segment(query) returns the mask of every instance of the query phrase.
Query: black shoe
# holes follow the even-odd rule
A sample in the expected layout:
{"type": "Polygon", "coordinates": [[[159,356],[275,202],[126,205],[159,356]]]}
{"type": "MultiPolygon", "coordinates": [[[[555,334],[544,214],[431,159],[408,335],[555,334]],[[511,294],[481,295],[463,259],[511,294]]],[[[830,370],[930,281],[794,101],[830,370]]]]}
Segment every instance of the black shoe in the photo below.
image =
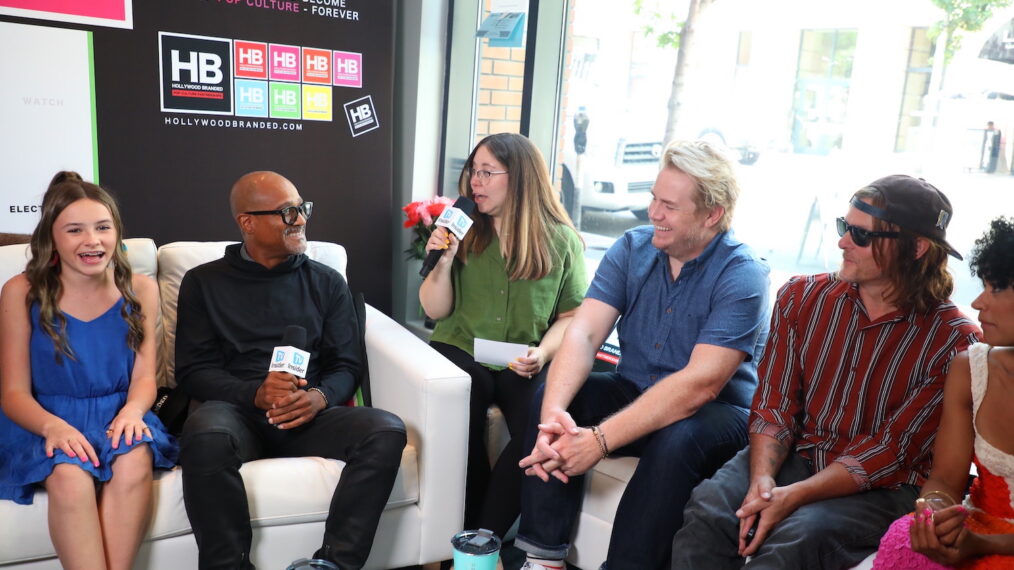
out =
{"type": "Polygon", "coordinates": [[[339,570],[338,566],[331,555],[330,546],[324,545],[313,554],[312,560],[302,559],[295,561],[289,570],[339,570]]]}
{"type": "Polygon", "coordinates": [[[329,561],[318,558],[315,556],[314,560],[303,558],[297,560],[290,564],[286,570],[337,570],[338,566],[329,561]]]}

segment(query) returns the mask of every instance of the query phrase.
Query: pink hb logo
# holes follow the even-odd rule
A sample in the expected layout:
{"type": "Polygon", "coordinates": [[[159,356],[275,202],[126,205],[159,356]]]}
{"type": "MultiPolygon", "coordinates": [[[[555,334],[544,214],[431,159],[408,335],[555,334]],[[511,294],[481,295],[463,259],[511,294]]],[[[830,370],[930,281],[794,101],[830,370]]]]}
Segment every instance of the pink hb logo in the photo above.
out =
{"type": "Polygon", "coordinates": [[[300,56],[300,48],[297,46],[290,46],[275,44],[269,45],[269,59],[270,63],[269,72],[269,78],[274,81],[285,81],[296,82],[300,81],[301,75],[299,62],[300,56]]]}
{"type": "Polygon", "coordinates": [[[337,86],[362,88],[362,54],[355,52],[333,51],[333,84],[337,86]]]}

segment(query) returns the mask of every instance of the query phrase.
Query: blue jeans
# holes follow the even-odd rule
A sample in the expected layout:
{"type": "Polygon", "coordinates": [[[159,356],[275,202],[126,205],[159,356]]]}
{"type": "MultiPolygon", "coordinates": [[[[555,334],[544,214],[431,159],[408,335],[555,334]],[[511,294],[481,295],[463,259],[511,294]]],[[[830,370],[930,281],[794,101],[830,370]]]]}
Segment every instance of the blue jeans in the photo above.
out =
{"type": "MultiPolygon", "coordinates": [[[[683,508],[694,486],[713,473],[747,443],[746,424],[749,410],[715,400],[701,407],[696,414],[643,437],[622,448],[614,450],[614,455],[639,456],[640,460],[617,508],[608,551],[609,570],[666,568],[669,563],[672,537],[683,523],[683,508]]],[[[526,477],[522,487],[522,513],[516,546],[534,556],[552,559],[566,558],[574,523],[583,501],[583,477],[572,477],[567,485],[551,477],[547,484],[535,477],[526,477]]],[[[597,424],[641,396],[638,388],[615,373],[592,373],[567,409],[577,424],[584,426],[597,424]]],[[[533,448],[538,431],[534,421],[526,436],[525,450],[533,448]]],[[[533,400],[532,418],[539,418],[543,396],[541,388],[533,400]]]]}
{"type": "MultiPolygon", "coordinates": [[[[695,489],[685,512],[686,523],[673,540],[672,569],[737,569],[745,566],[756,569],[836,569],[853,567],[875,551],[881,537],[893,520],[910,511],[919,489],[905,484],[898,489],[878,489],[816,502],[801,507],[777,524],[749,563],[738,555],[739,520],[735,515],[749,487],[749,447],[695,489]]],[[[790,453],[776,477],[776,485],[783,486],[809,478],[813,473],[810,462],[796,453],[790,453]]]]}

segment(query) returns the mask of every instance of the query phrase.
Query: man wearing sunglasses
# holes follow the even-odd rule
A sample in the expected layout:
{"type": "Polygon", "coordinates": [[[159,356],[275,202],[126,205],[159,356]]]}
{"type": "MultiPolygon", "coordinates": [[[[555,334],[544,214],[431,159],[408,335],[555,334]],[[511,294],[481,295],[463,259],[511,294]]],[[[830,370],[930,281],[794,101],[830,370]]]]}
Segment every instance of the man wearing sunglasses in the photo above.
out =
{"type": "MultiPolygon", "coordinates": [[[[241,177],[232,188],[230,204],[244,241],[226,248],[225,257],[191,269],[180,284],[176,346],[176,378],[179,386],[201,404],[187,419],[181,438],[184,501],[199,548],[199,568],[254,568],[250,560],[251,534],[246,494],[239,468],[245,462],[266,457],[320,456],[347,462],[330,503],[322,547],[312,556],[336,563],[341,569],[360,569],[369,554],[378,522],[390,494],[406,441],[405,427],[398,417],[380,409],[344,406],[357,387],[361,364],[357,322],[348,286],[338,272],[307,257],[305,227],[312,213],[312,202],[304,201],[292,183],[274,172],[254,172],[241,177]],[[311,354],[305,378],[266,369],[285,329],[294,324],[306,329],[305,350],[311,354]]],[[[311,553],[293,552],[294,560],[311,553]]]]}
{"type": "Polygon", "coordinates": [[[771,332],[759,370],[760,380],[751,409],[749,446],[695,490],[685,512],[685,523],[673,542],[673,568],[739,568],[749,556],[751,568],[844,568],[854,566],[876,550],[880,538],[894,519],[910,511],[930,467],[930,453],[940,414],[943,384],[951,358],[979,338],[980,329],[949,302],[953,282],[946,266],[947,256],[961,257],[947,242],[945,232],[953,211],[942,192],[923,180],[897,174],[878,179],[852,196],[847,214],[836,221],[843,257],[838,273],[795,277],[781,288],[772,317],[771,332]]]}

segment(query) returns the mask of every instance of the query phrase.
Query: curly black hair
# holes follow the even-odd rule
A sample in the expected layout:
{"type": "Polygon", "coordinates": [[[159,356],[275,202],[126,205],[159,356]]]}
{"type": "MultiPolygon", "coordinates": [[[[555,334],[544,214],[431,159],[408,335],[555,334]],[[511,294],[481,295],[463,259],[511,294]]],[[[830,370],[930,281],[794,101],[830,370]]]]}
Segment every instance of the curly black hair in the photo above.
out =
{"type": "Polygon", "coordinates": [[[1014,220],[1004,217],[999,217],[991,221],[989,230],[980,238],[976,240],[969,264],[972,274],[997,290],[1003,290],[1014,284],[1014,220]]]}

